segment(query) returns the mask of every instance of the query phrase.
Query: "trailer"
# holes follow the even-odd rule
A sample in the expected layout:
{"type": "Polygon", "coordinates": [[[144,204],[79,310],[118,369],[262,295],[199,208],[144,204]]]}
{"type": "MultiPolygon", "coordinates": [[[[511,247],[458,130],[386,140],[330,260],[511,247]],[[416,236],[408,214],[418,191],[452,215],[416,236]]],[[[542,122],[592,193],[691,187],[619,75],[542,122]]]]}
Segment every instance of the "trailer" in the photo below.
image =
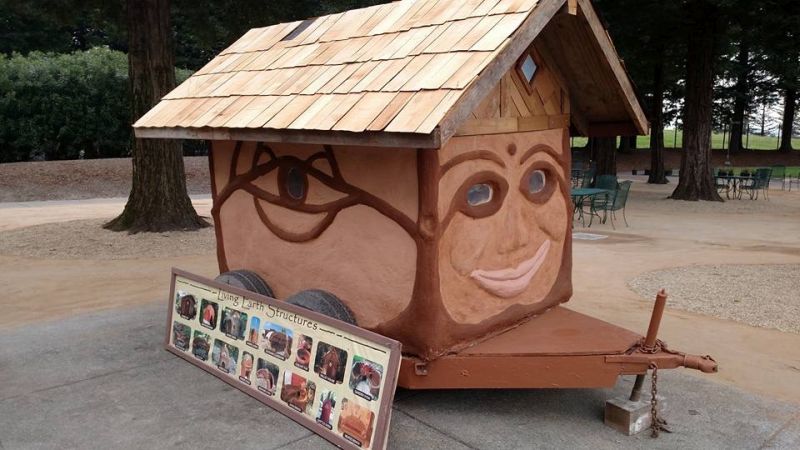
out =
{"type": "Polygon", "coordinates": [[[570,136],[606,137],[646,134],[648,123],[624,67],[589,0],[406,0],[249,31],[159,102],[133,125],[138,138],[203,139],[210,142],[209,156],[220,280],[343,320],[402,342],[404,355],[398,385],[412,389],[467,388],[588,388],[613,386],[619,376],[682,366],[709,372],[718,369],[714,359],[675,352],[656,338],[665,296],[659,296],[647,337],[571,310],[563,305],[572,297],[572,221],[570,136]]]}

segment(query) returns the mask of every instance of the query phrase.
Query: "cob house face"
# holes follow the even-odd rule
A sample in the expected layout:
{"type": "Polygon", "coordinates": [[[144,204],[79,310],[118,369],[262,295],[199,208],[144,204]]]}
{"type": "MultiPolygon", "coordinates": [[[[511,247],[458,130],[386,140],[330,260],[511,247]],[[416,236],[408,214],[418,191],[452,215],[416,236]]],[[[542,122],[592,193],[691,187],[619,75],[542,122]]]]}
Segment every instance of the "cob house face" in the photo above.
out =
{"type": "Polygon", "coordinates": [[[204,138],[211,142],[210,163],[220,272],[245,268],[261,275],[281,299],[305,289],[323,289],[339,297],[353,312],[359,325],[402,341],[406,354],[426,359],[503,331],[571,297],[570,131],[592,136],[638,134],[647,125],[621,64],[589,1],[531,0],[419,1],[396,2],[314,19],[252,30],[162,100],[135,124],[138,137],[204,138]]]}

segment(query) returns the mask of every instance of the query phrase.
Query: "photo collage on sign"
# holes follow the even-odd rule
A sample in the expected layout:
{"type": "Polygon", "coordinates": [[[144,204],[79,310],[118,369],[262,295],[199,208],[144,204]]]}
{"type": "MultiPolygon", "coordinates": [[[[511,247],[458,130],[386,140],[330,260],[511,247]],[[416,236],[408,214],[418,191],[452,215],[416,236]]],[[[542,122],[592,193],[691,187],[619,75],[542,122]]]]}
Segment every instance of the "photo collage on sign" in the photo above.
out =
{"type": "Polygon", "coordinates": [[[344,342],[339,334],[337,339],[304,327],[293,328],[265,315],[263,309],[243,308],[241,303],[234,304],[220,300],[211,300],[217,295],[199,295],[195,292],[176,290],[171,337],[171,345],[259,392],[275,399],[321,426],[360,447],[369,448],[372,441],[384,373],[384,366],[353,352],[358,346],[337,344],[332,342],[344,342]]]}

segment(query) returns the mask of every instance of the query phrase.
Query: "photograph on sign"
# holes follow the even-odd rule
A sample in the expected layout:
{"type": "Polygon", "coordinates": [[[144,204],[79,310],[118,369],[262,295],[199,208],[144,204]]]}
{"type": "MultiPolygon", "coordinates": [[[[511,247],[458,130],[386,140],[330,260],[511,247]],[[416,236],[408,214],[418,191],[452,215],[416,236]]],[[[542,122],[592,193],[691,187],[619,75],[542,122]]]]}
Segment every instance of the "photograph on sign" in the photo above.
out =
{"type": "Polygon", "coordinates": [[[398,342],[357,327],[299,307],[223,284],[173,268],[165,349],[186,360],[279,411],[337,445],[346,448],[385,448],[394,393],[396,386],[401,354],[398,342]]]}

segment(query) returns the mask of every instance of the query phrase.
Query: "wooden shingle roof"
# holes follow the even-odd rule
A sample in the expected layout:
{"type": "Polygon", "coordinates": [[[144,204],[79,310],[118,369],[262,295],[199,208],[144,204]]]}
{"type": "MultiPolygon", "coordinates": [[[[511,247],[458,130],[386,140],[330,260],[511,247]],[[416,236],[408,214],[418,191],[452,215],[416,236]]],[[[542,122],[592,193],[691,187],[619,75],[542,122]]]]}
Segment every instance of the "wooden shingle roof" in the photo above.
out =
{"type": "Polygon", "coordinates": [[[372,145],[408,145],[435,148],[451,136],[469,111],[498,80],[561,7],[566,0],[405,0],[306,20],[251,30],[165,97],[134,124],[137,137],[263,140],[322,143],[353,142],[352,135],[357,133],[362,143],[372,145]]]}

